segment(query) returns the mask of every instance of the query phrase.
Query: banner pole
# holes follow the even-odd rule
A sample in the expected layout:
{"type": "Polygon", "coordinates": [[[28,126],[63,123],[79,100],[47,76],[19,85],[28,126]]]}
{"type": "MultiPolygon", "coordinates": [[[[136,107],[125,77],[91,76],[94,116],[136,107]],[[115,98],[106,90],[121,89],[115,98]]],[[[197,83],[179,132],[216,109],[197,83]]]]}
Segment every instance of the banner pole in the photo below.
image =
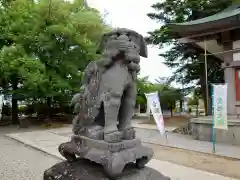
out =
{"type": "Polygon", "coordinates": [[[216,151],[215,136],[214,121],[214,86],[212,83],[211,87],[212,85],[212,153],[215,153],[216,151]]]}
{"type": "Polygon", "coordinates": [[[166,133],[169,133],[165,131],[165,141],[167,145],[168,143],[168,134],[166,133]]]}

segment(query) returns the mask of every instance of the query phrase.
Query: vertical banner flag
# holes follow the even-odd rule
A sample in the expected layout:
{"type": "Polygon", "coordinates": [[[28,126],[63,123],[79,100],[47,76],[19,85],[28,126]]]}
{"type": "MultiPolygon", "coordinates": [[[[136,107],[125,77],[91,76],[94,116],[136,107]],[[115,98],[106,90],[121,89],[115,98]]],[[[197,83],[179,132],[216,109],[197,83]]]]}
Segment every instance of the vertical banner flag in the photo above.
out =
{"type": "Polygon", "coordinates": [[[163,135],[165,134],[164,123],[163,116],[161,108],[159,99],[158,94],[158,92],[153,92],[155,93],[149,93],[145,94],[145,95],[147,99],[148,104],[152,113],[157,126],[162,136],[163,135]]]}
{"type": "Polygon", "coordinates": [[[147,108],[146,113],[149,117],[151,115],[150,108],[150,104],[148,98],[147,100],[147,108]]]}
{"type": "Polygon", "coordinates": [[[213,113],[214,119],[214,128],[219,129],[228,130],[227,113],[227,84],[222,84],[224,85],[213,85],[213,108],[214,115],[213,113]]]}
{"type": "Polygon", "coordinates": [[[2,110],[4,97],[3,95],[0,95],[0,120],[1,122],[2,114],[2,110]]]}

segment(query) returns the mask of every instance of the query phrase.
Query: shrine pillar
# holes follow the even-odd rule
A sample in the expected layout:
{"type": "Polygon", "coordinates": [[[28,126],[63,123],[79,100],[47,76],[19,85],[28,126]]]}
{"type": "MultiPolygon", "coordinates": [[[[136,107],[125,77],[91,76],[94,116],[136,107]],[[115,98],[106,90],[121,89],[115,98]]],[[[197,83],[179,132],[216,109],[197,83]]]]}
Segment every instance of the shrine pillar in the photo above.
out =
{"type": "Polygon", "coordinates": [[[235,76],[235,68],[227,65],[232,64],[233,60],[233,53],[229,50],[232,50],[232,42],[226,42],[228,43],[223,43],[223,50],[227,53],[223,53],[224,60],[224,64],[226,65],[224,69],[224,75],[225,83],[227,83],[228,90],[227,99],[227,111],[228,115],[235,115],[236,113],[236,106],[235,108],[236,102],[236,93],[235,76]],[[229,51],[231,52],[228,52],[229,51]]]}

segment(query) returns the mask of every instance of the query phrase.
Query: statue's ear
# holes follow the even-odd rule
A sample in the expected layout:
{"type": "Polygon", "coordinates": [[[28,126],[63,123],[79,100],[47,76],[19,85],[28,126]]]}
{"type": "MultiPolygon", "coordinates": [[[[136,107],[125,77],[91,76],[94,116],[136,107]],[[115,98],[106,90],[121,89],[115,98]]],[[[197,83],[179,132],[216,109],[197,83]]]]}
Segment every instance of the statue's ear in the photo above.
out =
{"type": "Polygon", "coordinates": [[[106,34],[102,34],[104,35],[101,37],[101,40],[98,47],[96,52],[97,54],[101,54],[106,45],[107,39],[107,38],[106,34]]]}
{"type": "Polygon", "coordinates": [[[110,33],[105,33],[104,35],[103,33],[100,43],[96,52],[97,54],[101,54],[105,48],[109,37],[113,34],[110,33]]]}
{"type": "Polygon", "coordinates": [[[146,58],[148,57],[148,52],[146,43],[142,35],[140,35],[139,39],[140,37],[140,51],[139,55],[146,58]]]}

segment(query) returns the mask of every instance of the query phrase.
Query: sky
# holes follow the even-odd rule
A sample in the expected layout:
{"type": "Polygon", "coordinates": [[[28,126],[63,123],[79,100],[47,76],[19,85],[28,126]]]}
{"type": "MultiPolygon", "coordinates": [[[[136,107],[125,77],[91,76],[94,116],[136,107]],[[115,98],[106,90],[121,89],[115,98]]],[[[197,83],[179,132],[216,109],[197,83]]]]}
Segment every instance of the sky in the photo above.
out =
{"type": "MultiPolygon", "coordinates": [[[[147,13],[155,11],[150,6],[160,0],[120,0],[122,1],[114,0],[87,0],[89,6],[98,9],[101,13],[108,12],[107,21],[110,24],[114,27],[118,27],[131,29],[136,31],[144,36],[147,36],[147,32],[151,31],[160,27],[160,23],[150,19],[147,15],[147,13]]],[[[162,57],[158,56],[162,51],[156,47],[150,45],[148,48],[148,58],[141,58],[140,65],[141,66],[140,77],[148,76],[150,81],[154,82],[159,77],[167,77],[171,76],[172,72],[168,67],[163,64],[164,60],[162,57]]]]}

